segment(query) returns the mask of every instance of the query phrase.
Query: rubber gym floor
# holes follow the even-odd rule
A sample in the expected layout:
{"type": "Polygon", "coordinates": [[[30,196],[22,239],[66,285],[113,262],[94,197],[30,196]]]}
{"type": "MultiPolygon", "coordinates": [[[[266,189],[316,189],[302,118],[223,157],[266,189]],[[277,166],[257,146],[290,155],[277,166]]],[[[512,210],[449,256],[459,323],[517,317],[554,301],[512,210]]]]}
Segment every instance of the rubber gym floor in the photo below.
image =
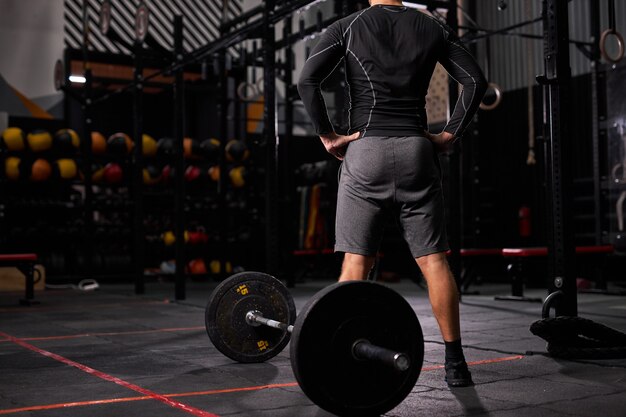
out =
{"type": "MultiPolygon", "coordinates": [[[[172,302],[173,282],[147,284],[146,296],[134,296],[131,286],[104,285],[95,293],[70,290],[37,292],[38,305],[23,307],[15,305],[19,294],[0,293],[0,415],[25,416],[289,416],[330,416],[310,401],[297,386],[290,364],[288,348],[268,362],[259,364],[237,364],[223,356],[211,345],[204,328],[205,301],[216,284],[189,283],[187,289],[188,299],[181,302],[172,302]]],[[[425,363],[417,384],[406,400],[386,416],[626,416],[626,360],[569,361],[554,359],[545,353],[545,342],[529,332],[529,325],[541,317],[541,304],[493,300],[493,294],[507,294],[509,287],[504,285],[479,286],[480,295],[464,296],[461,308],[464,349],[475,381],[475,387],[448,389],[443,379],[443,346],[425,291],[409,280],[389,285],[407,298],[420,318],[425,337],[425,363]]],[[[626,297],[579,294],[579,315],[626,332],[626,297]]],[[[317,291],[331,282],[312,280],[291,290],[298,309],[317,291]]],[[[528,295],[545,296],[544,290],[527,290],[528,295]]]]}

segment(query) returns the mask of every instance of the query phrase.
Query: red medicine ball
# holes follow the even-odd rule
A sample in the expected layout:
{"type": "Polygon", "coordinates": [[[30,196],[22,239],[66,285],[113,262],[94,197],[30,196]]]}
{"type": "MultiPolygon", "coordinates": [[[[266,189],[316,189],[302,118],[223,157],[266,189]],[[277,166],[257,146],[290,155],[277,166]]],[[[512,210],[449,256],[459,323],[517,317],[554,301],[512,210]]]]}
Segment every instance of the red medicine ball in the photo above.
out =
{"type": "Polygon", "coordinates": [[[105,181],[110,184],[115,184],[121,182],[123,178],[123,172],[122,168],[119,164],[115,163],[109,163],[104,167],[103,177],[105,181]]]}

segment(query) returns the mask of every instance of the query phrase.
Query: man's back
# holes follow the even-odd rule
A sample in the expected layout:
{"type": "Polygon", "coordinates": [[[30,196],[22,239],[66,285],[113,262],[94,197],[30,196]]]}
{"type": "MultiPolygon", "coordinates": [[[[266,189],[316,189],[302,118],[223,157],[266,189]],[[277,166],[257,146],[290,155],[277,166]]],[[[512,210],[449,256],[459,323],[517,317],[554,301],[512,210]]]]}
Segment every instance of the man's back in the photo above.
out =
{"type": "MultiPolygon", "coordinates": [[[[347,83],[350,100],[348,134],[359,131],[367,135],[393,136],[418,134],[427,129],[425,98],[431,76],[438,60],[457,79],[475,92],[477,85],[484,81],[481,72],[470,55],[461,47],[453,33],[441,23],[418,11],[402,6],[379,5],[360,11],[340,20],[329,27],[307,61],[299,83],[301,95],[307,109],[312,109],[312,118],[318,134],[329,129],[322,111],[315,117],[319,95],[311,90],[327,77],[340,63],[345,62],[347,83]],[[469,77],[468,83],[460,80],[465,77],[469,77]]],[[[451,133],[457,133],[467,125],[463,112],[452,116],[451,133]]],[[[479,104],[469,96],[465,108],[479,104]]]]}

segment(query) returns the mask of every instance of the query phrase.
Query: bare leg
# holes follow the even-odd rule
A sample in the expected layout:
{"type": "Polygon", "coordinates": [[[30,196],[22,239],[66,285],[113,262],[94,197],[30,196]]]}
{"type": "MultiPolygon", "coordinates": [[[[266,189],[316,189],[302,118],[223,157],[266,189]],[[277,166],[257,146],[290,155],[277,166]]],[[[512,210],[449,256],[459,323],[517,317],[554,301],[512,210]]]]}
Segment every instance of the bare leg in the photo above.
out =
{"type": "Polygon", "coordinates": [[[437,321],[444,340],[448,342],[459,340],[461,336],[460,331],[459,304],[459,299],[457,286],[447,262],[445,253],[436,253],[415,259],[423,274],[428,286],[429,297],[434,315],[437,321]]]}
{"type": "Polygon", "coordinates": [[[342,271],[338,281],[361,280],[366,279],[375,261],[375,256],[366,256],[357,254],[345,253],[342,267],[342,271]]]}

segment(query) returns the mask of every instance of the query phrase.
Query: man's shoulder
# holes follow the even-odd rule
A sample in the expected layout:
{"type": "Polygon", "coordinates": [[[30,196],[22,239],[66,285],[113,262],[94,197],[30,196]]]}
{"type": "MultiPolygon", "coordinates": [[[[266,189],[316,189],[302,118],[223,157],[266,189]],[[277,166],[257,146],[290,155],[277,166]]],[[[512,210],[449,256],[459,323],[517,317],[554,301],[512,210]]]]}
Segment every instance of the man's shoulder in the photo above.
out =
{"type": "Polygon", "coordinates": [[[331,26],[335,26],[340,29],[346,30],[353,24],[358,21],[361,16],[366,13],[370,12],[373,8],[368,8],[359,10],[349,15],[341,18],[331,26]]]}
{"type": "Polygon", "coordinates": [[[439,29],[447,36],[452,30],[445,22],[429,14],[422,12],[418,12],[422,19],[434,28],[439,29]]]}

